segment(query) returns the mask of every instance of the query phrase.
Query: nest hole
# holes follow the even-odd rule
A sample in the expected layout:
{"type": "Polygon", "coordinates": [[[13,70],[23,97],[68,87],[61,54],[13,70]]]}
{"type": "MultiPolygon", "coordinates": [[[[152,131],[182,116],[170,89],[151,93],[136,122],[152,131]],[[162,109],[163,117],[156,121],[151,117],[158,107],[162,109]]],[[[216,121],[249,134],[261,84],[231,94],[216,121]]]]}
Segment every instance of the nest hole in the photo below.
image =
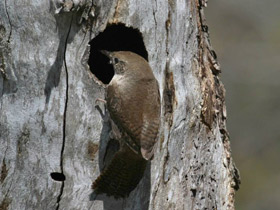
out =
{"type": "Polygon", "coordinates": [[[65,179],[66,179],[64,174],[62,173],[56,172],[54,172],[50,174],[51,178],[56,181],[65,181],[65,179]]]}
{"type": "Polygon", "coordinates": [[[88,63],[91,71],[101,82],[108,85],[114,75],[114,71],[112,65],[109,64],[109,59],[105,55],[100,52],[100,50],[115,51],[130,51],[135,53],[141,56],[148,61],[148,54],[144,44],[142,35],[139,30],[131,27],[127,27],[123,24],[113,24],[115,25],[110,25],[102,32],[92,40],[90,42],[90,51],[88,63]]]}

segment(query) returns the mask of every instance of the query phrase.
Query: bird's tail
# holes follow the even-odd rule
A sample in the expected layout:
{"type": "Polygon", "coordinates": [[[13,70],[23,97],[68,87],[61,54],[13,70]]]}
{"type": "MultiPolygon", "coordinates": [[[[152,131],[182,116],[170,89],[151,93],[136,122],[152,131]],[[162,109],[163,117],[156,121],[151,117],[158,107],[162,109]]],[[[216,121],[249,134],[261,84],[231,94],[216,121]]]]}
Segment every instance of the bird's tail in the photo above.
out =
{"type": "Polygon", "coordinates": [[[125,149],[122,149],[116,153],[108,167],[102,172],[97,179],[93,182],[92,187],[95,191],[96,194],[100,194],[104,193],[109,196],[113,196],[116,198],[127,197],[131,191],[135,189],[138,184],[143,176],[146,167],[147,161],[138,154],[132,151],[130,148],[126,147],[125,149]]]}

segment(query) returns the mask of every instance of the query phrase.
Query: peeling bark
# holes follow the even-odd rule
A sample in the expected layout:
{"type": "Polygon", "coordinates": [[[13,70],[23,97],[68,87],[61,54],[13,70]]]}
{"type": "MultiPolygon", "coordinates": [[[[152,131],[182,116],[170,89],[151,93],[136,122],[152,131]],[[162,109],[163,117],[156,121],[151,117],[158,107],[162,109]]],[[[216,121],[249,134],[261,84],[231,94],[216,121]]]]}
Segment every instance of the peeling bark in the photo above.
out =
{"type": "MultiPolygon", "coordinates": [[[[238,172],[232,160],[229,137],[226,127],[225,89],[219,78],[220,70],[216,55],[210,44],[208,30],[203,11],[207,1],[196,0],[182,1],[147,0],[141,1],[128,0],[98,1],[92,0],[68,1],[54,0],[50,1],[6,0],[0,2],[0,142],[0,209],[164,209],[234,209],[234,195],[240,184],[238,172]],[[90,59],[99,59],[90,57],[89,43],[111,25],[127,27],[140,33],[144,46],[144,50],[135,43],[133,47],[115,43],[100,43],[99,48],[116,50],[120,49],[137,50],[148,53],[147,58],[159,83],[162,105],[161,128],[154,158],[148,166],[143,178],[137,187],[126,199],[117,200],[102,195],[92,199],[91,184],[119,147],[109,138],[110,126],[106,121],[106,109],[95,102],[97,98],[104,98],[105,86],[93,73],[88,64],[90,59]]],[[[136,36],[126,38],[136,41],[136,36]]]]}

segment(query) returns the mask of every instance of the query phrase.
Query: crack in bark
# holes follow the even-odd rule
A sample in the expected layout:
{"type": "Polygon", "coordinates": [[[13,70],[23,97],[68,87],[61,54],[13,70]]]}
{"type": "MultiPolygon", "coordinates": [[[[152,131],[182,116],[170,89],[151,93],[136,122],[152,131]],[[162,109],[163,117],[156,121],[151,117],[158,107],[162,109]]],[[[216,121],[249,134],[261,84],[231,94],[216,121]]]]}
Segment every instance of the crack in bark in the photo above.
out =
{"type": "Polygon", "coordinates": [[[7,166],[5,162],[5,156],[2,162],[2,164],[0,176],[0,183],[2,184],[6,178],[8,174],[8,171],[7,166]]]}
{"type": "Polygon", "coordinates": [[[161,166],[160,165],[160,169],[162,169],[162,173],[158,173],[160,174],[158,178],[156,179],[158,180],[155,187],[154,186],[153,196],[152,196],[153,198],[151,206],[153,206],[153,210],[154,209],[156,205],[155,202],[156,201],[155,197],[156,197],[159,190],[161,184],[167,184],[170,178],[168,176],[168,180],[166,182],[165,180],[165,176],[166,166],[168,163],[169,157],[170,157],[168,148],[169,144],[170,136],[171,131],[170,131],[167,138],[168,138],[166,144],[164,153],[167,153],[163,155],[163,162],[161,166]]]}
{"type": "Polygon", "coordinates": [[[166,21],[165,22],[166,35],[166,39],[165,43],[167,59],[169,59],[169,51],[168,47],[169,39],[169,31],[171,23],[171,17],[170,8],[169,10],[170,4],[168,7],[168,17],[166,21]]]}
{"type": "Polygon", "coordinates": [[[7,15],[9,24],[10,26],[10,30],[8,38],[8,41],[7,41],[9,44],[12,33],[12,26],[9,14],[7,8],[7,0],[5,0],[5,11],[7,15]]]}
{"type": "MultiPolygon", "coordinates": [[[[69,28],[67,34],[65,42],[64,57],[65,76],[66,84],[65,100],[65,104],[63,118],[63,139],[62,143],[61,154],[60,163],[61,173],[64,174],[63,163],[63,155],[65,146],[66,134],[66,118],[68,101],[69,87],[69,82],[67,65],[66,60],[66,52],[68,40],[70,33],[73,20],[73,15],[72,15],[69,28]]],[[[57,205],[56,210],[58,210],[60,206],[60,202],[64,189],[64,181],[62,181],[60,192],[57,198],[57,205]]]]}
{"type": "Polygon", "coordinates": [[[155,0],[156,11],[153,7],[152,11],[153,9],[153,17],[155,25],[155,31],[154,29],[155,33],[155,46],[157,46],[157,22],[156,18],[157,6],[157,1],[155,0]]]}

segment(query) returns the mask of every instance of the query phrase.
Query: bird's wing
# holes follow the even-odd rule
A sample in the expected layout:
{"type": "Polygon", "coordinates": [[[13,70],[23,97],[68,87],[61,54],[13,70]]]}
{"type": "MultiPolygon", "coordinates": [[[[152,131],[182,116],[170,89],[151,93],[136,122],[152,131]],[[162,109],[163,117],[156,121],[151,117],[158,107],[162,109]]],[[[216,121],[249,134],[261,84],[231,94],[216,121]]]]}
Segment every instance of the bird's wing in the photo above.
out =
{"type": "Polygon", "coordinates": [[[112,84],[108,86],[107,93],[107,106],[110,113],[111,118],[119,128],[131,137],[131,139],[139,148],[138,152],[141,151],[142,155],[145,159],[150,159],[152,155],[152,152],[159,126],[159,117],[160,111],[159,96],[158,89],[158,85],[150,84],[144,88],[140,83],[134,86],[128,87],[132,89],[125,92],[117,85],[112,84]]]}

